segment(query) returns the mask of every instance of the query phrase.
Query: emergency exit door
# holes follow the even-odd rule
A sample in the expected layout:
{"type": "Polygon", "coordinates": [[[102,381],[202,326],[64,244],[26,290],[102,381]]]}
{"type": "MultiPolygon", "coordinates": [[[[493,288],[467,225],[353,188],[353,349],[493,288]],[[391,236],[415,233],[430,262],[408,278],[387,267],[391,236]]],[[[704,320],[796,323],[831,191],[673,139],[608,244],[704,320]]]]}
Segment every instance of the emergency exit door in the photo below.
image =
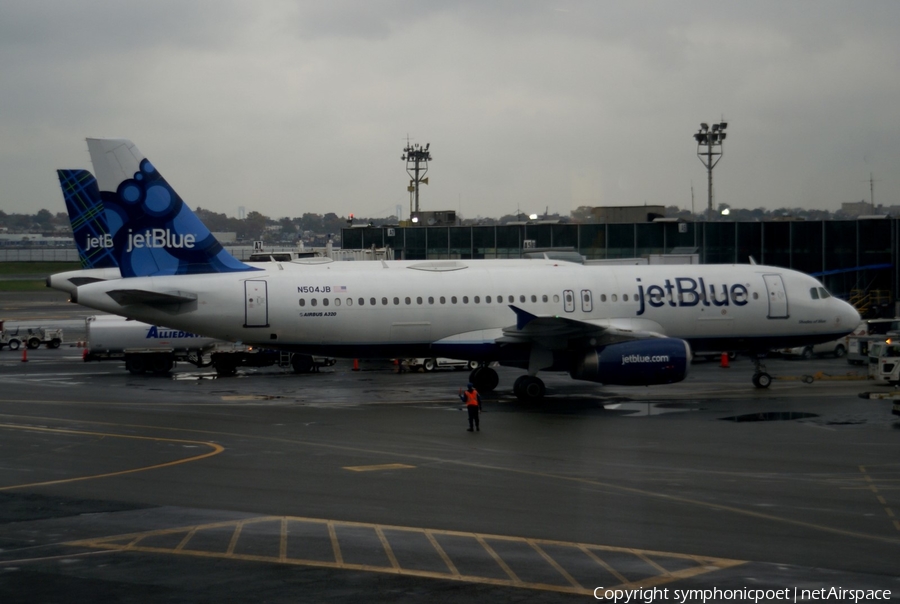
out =
{"type": "Polygon", "coordinates": [[[245,286],[245,318],[244,327],[268,327],[267,282],[262,280],[248,280],[244,282],[245,286]]]}
{"type": "Polygon", "coordinates": [[[772,319],[781,319],[788,318],[788,304],[783,280],[780,274],[768,274],[763,275],[768,295],[768,313],[767,318],[772,319]]]}

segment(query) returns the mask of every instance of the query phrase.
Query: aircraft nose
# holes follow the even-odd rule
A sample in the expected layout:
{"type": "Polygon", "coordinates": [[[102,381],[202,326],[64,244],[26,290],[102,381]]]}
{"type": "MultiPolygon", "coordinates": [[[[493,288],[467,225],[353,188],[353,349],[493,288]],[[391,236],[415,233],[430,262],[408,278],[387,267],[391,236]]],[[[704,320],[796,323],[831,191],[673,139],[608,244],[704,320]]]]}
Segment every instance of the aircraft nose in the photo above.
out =
{"type": "Polygon", "coordinates": [[[855,328],[861,321],[861,317],[857,310],[850,304],[842,301],[843,306],[842,311],[837,318],[841,326],[851,330],[855,328]]]}

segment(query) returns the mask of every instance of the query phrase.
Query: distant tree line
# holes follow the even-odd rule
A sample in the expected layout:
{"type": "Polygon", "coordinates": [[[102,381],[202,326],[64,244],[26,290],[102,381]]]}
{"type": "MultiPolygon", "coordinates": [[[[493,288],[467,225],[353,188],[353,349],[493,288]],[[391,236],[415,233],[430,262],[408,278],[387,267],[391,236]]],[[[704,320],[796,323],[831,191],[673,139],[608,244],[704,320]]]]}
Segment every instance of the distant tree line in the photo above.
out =
{"type": "MultiPolygon", "coordinates": [[[[331,212],[326,214],[304,213],[301,217],[272,219],[256,211],[251,211],[242,219],[197,207],[196,214],[212,232],[235,232],[238,241],[262,240],[268,243],[295,244],[298,240],[321,244],[330,235],[334,236],[351,224],[369,224],[373,226],[395,225],[399,222],[396,216],[375,218],[343,217],[331,212]]],[[[6,213],[0,209],[0,230],[10,233],[41,233],[47,235],[56,235],[72,233],[67,213],[61,212],[54,214],[44,208],[33,214],[6,213]]],[[[712,220],[747,221],[760,221],[794,219],[801,220],[822,220],[852,218],[836,212],[798,208],[781,208],[773,210],[758,208],[752,210],[731,208],[726,204],[719,204],[712,220]]],[[[594,223],[598,221],[592,212],[593,206],[579,206],[568,215],[550,214],[538,215],[537,220],[553,220],[575,223],[594,223]]],[[[458,218],[459,225],[497,225],[531,220],[527,214],[506,214],[498,218],[458,218]]],[[[688,210],[671,205],[665,208],[665,217],[692,221],[703,221],[707,219],[705,210],[693,214],[688,210]]]]}

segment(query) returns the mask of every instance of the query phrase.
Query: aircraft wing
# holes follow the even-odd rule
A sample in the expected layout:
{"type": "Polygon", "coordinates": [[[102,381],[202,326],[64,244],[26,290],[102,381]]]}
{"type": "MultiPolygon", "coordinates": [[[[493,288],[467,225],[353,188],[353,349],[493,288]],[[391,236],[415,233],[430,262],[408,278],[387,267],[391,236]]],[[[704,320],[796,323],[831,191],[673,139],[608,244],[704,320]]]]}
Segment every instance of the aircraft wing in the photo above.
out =
{"type": "Polygon", "coordinates": [[[663,329],[657,322],[645,319],[629,318],[594,319],[583,321],[560,316],[537,316],[511,305],[517,317],[517,325],[503,328],[501,337],[495,340],[499,343],[536,343],[549,350],[562,350],[570,347],[573,340],[582,341],[592,347],[604,346],[625,341],[658,337],[666,337],[663,329]]]}

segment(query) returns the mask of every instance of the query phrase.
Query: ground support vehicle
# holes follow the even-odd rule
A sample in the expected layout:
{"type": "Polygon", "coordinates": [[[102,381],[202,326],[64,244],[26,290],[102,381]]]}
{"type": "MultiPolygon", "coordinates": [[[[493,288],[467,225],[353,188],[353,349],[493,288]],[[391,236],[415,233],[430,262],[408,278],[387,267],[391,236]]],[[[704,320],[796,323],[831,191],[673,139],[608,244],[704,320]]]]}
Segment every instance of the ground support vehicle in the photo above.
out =
{"type": "Polygon", "coordinates": [[[48,348],[57,348],[62,344],[63,336],[63,330],[55,328],[33,327],[25,328],[17,327],[13,329],[3,330],[3,321],[0,321],[0,350],[4,347],[8,346],[10,350],[17,350],[23,345],[30,349],[37,349],[42,343],[48,348]]]}
{"type": "Polygon", "coordinates": [[[847,353],[847,361],[851,364],[862,365],[868,363],[870,343],[884,341],[888,336],[900,334],[900,317],[892,319],[874,319],[862,321],[854,331],[848,336],[847,353]]]}
{"type": "Polygon", "coordinates": [[[836,358],[842,358],[847,352],[848,342],[848,338],[843,337],[838,339],[818,344],[799,347],[780,349],[776,351],[785,357],[799,357],[805,360],[811,359],[815,356],[822,355],[832,355],[836,358]]]}
{"type": "Polygon", "coordinates": [[[335,360],[244,346],[165,327],[156,326],[111,315],[100,315],[86,318],[86,345],[83,357],[84,361],[124,361],[126,369],[133,374],[166,374],[174,368],[177,362],[187,362],[199,367],[213,366],[218,374],[224,376],[233,375],[240,366],[262,367],[275,365],[294,368],[295,372],[315,371],[320,367],[333,365],[335,360]]]}
{"type": "Polygon", "coordinates": [[[466,369],[473,370],[479,367],[480,363],[477,361],[468,361],[455,359],[443,358],[419,358],[403,359],[400,363],[410,371],[416,371],[420,369],[426,372],[430,372],[440,368],[452,368],[456,370],[462,370],[466,369]]]}

